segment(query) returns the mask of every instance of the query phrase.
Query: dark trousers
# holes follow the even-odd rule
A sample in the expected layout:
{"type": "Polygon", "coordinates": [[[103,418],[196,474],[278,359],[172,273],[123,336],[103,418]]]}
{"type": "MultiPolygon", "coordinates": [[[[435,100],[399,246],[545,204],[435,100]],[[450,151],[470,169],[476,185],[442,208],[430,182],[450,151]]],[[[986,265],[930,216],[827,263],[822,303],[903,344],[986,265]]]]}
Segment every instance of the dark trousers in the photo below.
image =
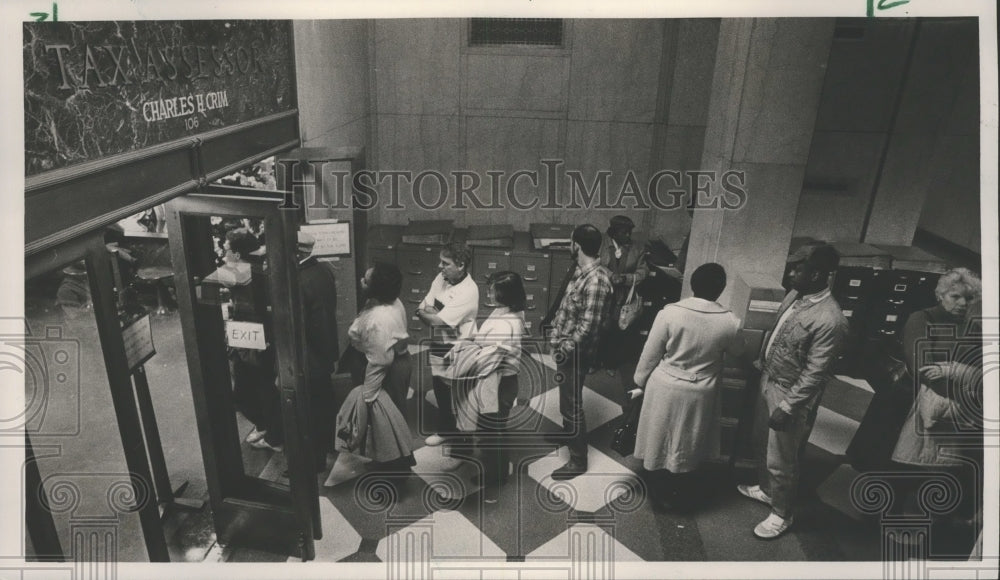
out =
{"type": "Polygon", "coordinates": [[[438,409],[437,416],[437,425],[436,432],[440,435],[455,435],[458,431],[452,405],[452,400],[451,387],[438,377],[432,377],[432,384],[438,409]]]}
{"type": "Polygon", "coordinates": [[[481,414],[477,421],[477,442],[483,463],[483,485],[498,485],[507,478],[509,458],[507,443],[504,436],[507,426],[507,421],[517,395],[518,387],[517,375],[501,377],[498,392],[498,413],[481,414]]]}
{"type": "Polygon", "coordinates": [[[236,409],[260,431],[266,431],[265,440],[268,444],[276,446],[284,442],[283,426],[281,418],[280,395],[275,382],[273,351],[250,351],[233,349],[230,355],[230,369],[233,386],[233,398],[236,409]]]}
{"type": "Polygon", "coordinates": [[[584,363],[576,356],[570,356],[567,360],[557,365],[556,376],[559,392],[560,411],[563,421],[563,431],[567,441],[571,462],[586,465],[588,452],[586,423],[582,403],[582,391],[585,374],[582,367],[584,363]]]}

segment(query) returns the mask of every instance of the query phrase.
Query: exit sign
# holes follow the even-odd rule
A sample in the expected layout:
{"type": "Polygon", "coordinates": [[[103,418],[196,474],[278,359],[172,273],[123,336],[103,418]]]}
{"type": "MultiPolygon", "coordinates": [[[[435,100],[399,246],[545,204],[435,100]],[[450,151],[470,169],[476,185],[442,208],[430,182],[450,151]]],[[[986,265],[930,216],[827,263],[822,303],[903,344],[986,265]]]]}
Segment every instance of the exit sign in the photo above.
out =
{"type": "Polygon", "coordinates": [[[266,345],[263,324],[261,323],[234,321],[230,320],[225,323],[226,340],[227,346],[234,348],[241,348],[259,350],[266,350],[266,345]]]}

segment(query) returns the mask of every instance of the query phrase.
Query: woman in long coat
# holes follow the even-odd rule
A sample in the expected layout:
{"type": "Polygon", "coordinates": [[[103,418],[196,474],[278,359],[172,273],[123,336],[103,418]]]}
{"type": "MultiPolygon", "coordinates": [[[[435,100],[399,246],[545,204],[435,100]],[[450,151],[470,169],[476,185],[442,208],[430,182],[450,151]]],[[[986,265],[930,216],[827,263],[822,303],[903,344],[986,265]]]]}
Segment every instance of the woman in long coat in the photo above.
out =
{"type": "Polygon", "coordinates": [[[718,456],[720,447],[720,412],[718,387],[725,353],[736,356],[742,352],[742,342],[738,336],[739,320],[734,314],[716,302],[726,285],[726,274],[721,265],[710,263],[699,266],[690,279],[694,296],[666,306],[656,317],[635,372],[634,380],[644,394],[638,427],[634,456],[642,460],[650,486],[651,498],[658,507],[670,509],[679,496],[691,491],[692,480],[690,476],[704,461],[718,456]]]}

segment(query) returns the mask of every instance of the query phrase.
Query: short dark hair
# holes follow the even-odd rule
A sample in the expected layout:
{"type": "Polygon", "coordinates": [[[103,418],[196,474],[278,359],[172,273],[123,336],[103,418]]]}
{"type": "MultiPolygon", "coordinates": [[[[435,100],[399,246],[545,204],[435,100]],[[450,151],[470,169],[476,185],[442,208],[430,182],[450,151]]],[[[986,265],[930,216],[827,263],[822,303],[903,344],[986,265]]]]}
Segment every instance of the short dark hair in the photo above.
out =
{"type": "Polygon", "coordinates": [[[470,264],[471,266],[472,253],[466,244],[459,242],[449,242],[442,247],[441,254],[460,264],[468,271],[470,264]]]}
{"type": "Polygon", "coordinates": [[[510,271],[503,271],[492,274],[488,280],[489,285],[493,287],[497,302],[515,312],[521,312],[525,309],[526,299],[526,294],[520,274],[510,271]]]}
{"type": "Polygon", "coordinates": [[[717,300],[725,288],[727,283],[727,275],[722,265],[715,263],[705,263],[700,266],[693,272],[690,282],[693,293],[696,297],[713,301],[717,300]]]}
{"type": "Polygon", "coordinates": [[[248,257],[251,253],[259,249],[261,245],[258,239],[245,229],[240,228],[231,230],[226,233],[226,240],[231,251],[239,253],[243,259],[248,257]]]}
{"type": "Polygon", "coordinates": [[[597,257],[601,246],[603,237],[598,229],[594,226],[590,224],[584,224],[577,227],[573,232],[571,240],[580,246],[582,252],[589,257],[597,257]]]}
{"type": "Polygon", "coordinates": [[[833,246],[828,244],[823,244],[815,247],[805,262],[815,270],[822,273],[829,273],[836,270],[839,264],[839,254],[833,246]]]}
{"type": "Polygon", "coordinates": [[[402,276],[398,267],[394,264],[377,261],[372,264],[372,273],[370,282],[367,291],[368,295],[376,301],[382,304],[392,304],[395,300],[399,298],[402,284],[402,276]]]}

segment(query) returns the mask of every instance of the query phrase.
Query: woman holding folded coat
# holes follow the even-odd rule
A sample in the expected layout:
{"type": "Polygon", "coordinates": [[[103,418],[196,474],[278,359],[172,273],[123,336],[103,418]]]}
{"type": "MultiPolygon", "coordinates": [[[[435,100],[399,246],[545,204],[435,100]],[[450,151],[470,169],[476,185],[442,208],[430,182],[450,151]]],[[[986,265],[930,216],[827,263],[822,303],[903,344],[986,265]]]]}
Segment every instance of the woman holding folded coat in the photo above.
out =
{"type": "Polygon", "coordinates": [[[692,475],[704,461],[718,456],[720,449],[720,410],[719,383],[725,354],[740,355],[743,346],[738,334],[739,320],[734,314],[716,302],[726,285],[726,273],[720,264],[708,263],[697,268],[690,279],[694,296],[666,306],[657,315],[642,352],[634,378],[639,388],[629,392],[633,397],[644,394],[638,426],[634,457],[642,460],[653,506],[668,510],[696,499],[692,475]]]}
{"type": "Polygon", "coordinates": [[[454,384],[452,400],[458,428],[465,432],[475,432],[483,468],[482,477],[473,482],[483,485],[485,502],[491,503],[497,500],[497,488],[507,478],[508,466],[507,452],[503,440],[508,418],[518,392],[518,375],[520,364],[522,339],[526,332],[524,317],[526,294],[521,277],[515,272],[501,271],[491,276],[489,280],[488,299],[498,305],[486,320],[482,321],[471,341],[458,341],[445,358],[448,366],[443,373],[443,378],[454,384]]]}

